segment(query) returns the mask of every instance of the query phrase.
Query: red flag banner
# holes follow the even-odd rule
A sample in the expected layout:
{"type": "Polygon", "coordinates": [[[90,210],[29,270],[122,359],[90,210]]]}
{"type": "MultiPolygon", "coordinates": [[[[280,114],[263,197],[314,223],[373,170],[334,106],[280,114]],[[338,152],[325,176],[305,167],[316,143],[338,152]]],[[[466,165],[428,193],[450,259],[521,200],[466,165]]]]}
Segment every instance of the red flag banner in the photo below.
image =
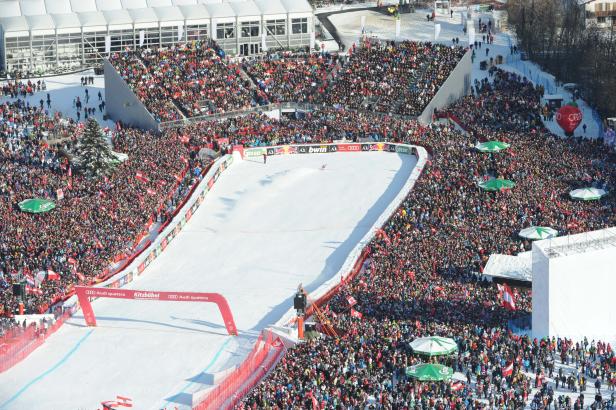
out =
{"type": "Polygon", "coordinates": [[[60,275],[55,272],[52,270],[47,270],[47,279],[50,280],[60,280],[60,275]]]}
{"type": "Polygon", "coordinates": [[[355,305],[356,303],[357,305],[357,303],[356,299],[352,296],[349,296],[347,299],[348,302],[351,307],[355,305]]]}
{"type": "Polygon", "coordinates": [[[506,377],[512,375],[513,371],[513,362],[509,362],[505,367],[502,372],[503,376],[506,377]]]}
{"type": "Polygon", "coordinates": [[[149,182],[149,179],[141,172],[136,172],[135,177],[137,179],[144,183],[149,182]]]}
{"type": "Polygon", "coordinates": [[[503,307],[504,307],[509,310],[514,311],[516,310],[514,296],[511,290],[507,284],[503,285],[502,298],[503,307]]]}
{"type": "Polygon", "coordinates": [[[360,319],[362,319],[363,315],[362,313],[353,309],[351,309],[351,316],[360,319]]]}

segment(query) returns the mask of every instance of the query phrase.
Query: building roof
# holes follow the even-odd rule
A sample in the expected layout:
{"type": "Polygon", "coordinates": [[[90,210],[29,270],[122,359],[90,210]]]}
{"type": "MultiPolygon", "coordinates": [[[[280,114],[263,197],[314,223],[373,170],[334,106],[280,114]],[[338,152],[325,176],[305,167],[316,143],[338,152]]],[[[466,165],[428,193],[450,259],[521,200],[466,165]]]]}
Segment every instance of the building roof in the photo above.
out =
{"type": "Polygon", "coordinates": [[[244,0],[240,1],[230,1],[229,3],[234,11],[237,17],[256,16],[260,16],[262,13],[260,9],[253,0],[244,0]]]}
{"type": "Polygon", "coordinates": [[[131,24],[136,23],[191,21],[218,18],[277,15],[289,13],[302,13],[313,12],[308,0],[0,0],[0,24],[5,32],[78,27],[77,20],[84,27],[131,24]]]}
{"type": "Polygon", "coordinates": [[[287,12],[286,8],[282,4],[279,0],[255,0],[255,3],[260,10],[262,14],[267,15],[282,14],[286,14],[287,12]]]}

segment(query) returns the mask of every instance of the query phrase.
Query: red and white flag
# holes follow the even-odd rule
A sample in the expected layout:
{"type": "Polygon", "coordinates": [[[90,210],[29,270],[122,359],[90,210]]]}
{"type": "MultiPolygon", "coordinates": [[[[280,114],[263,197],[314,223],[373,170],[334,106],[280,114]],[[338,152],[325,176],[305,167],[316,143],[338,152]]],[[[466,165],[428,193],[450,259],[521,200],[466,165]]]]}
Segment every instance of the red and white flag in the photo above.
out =
{"type": "Polygon", "coordinates": [[[502,372],[503,376],[506,377],[512,375],[513,371],[513,362],[509,362],[505,367],[502,372]]]}
{"type": "Polygon", "coordinates": [[[143,182],[149,182],[149,180],[142,172],[138,171],[135,175],[135,178],[143,182]]]}
{"type": "Polygon", "coordinates": [[[26,293],[29,294],[42,295],[42,289],[27,285],[26,286],[26,293]]]}
{"type": "Polygon", "coordinates": [[[54,271],[49,269],[48,271],[47,269],[47,279],[50,280],[60,280],[60,275],[55,272],[54,271]]]}
{"type": "Polygon", "coordinates": [[[147,188],[146,192],[150,195],[154,196],[155,194],[156,196],[156,191],[152,189],[148,188],[147,188]]]}
{"type": "Polygon", "coordinates": [[[501,294],[502,302],[503,307],[512,311],[515,311],[516,309],[515,303],[514,296],[511,290],[507,284],[503,285],[503,290],[501,294]]]}
{"type": "Polygon", "coordinates": [[[356,299],[352,296],[348,296],[350,297],[347,297],[347,300],[349,304],[351,307],[355,305],[356,303],[357,305],[357,303],[356,299]]]}
{"type": "Polygon", "coordinates": [[[351,316],[360,319],[362,319],[363,316],[362,313],[353,309],[351,309],[351,316]]]}
{"type": "Polygon", "coordinates": [[[455,392],[455,391],[459,391],[463,389],[465,384],[460,381],[456,381],[451,384],[451,390],[455,392]]]}

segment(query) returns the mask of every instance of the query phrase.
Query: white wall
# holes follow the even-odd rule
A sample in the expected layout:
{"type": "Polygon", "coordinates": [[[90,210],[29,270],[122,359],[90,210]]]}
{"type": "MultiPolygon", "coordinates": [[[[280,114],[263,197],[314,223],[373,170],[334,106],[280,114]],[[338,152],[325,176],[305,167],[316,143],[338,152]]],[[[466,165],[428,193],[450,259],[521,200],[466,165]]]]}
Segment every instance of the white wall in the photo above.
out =
{"type": "Polygon", "coordinates": [[[547,258],[544,250],[533,248],[533,337],[558,336],[579,340],[586,336],[590,340],[616,341],[616,242],[588,249],[582,252],[571,251],[567,254],[563,254],[547,258]]]}

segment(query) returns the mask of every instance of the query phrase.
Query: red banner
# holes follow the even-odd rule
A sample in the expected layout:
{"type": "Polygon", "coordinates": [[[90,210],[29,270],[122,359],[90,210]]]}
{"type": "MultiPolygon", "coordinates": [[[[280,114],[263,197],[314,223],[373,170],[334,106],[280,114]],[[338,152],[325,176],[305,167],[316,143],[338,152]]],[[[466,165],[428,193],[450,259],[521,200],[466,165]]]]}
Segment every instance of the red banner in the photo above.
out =
{"type": "Polygon", "coordinates": [[[96,326],[96,319],[90,302],[90,298],[116,298],[121,299],[144,300],[172,301],[177,302],[207,302],[217,304],[221,312],[227,330],[230,335],[237,335],[237,331],[231,311],[227,301],[223,296],[217,293],[181,292],[145,291],[137,290],[117,289],[77,286],[75,289],[87,326],[96,326]]]}
{"type": "Polygon", "coordinates": [[[337,147],[337,151],[340,152],[357,152],[361,151],[361,144],[338,144],[337,147]]]}

